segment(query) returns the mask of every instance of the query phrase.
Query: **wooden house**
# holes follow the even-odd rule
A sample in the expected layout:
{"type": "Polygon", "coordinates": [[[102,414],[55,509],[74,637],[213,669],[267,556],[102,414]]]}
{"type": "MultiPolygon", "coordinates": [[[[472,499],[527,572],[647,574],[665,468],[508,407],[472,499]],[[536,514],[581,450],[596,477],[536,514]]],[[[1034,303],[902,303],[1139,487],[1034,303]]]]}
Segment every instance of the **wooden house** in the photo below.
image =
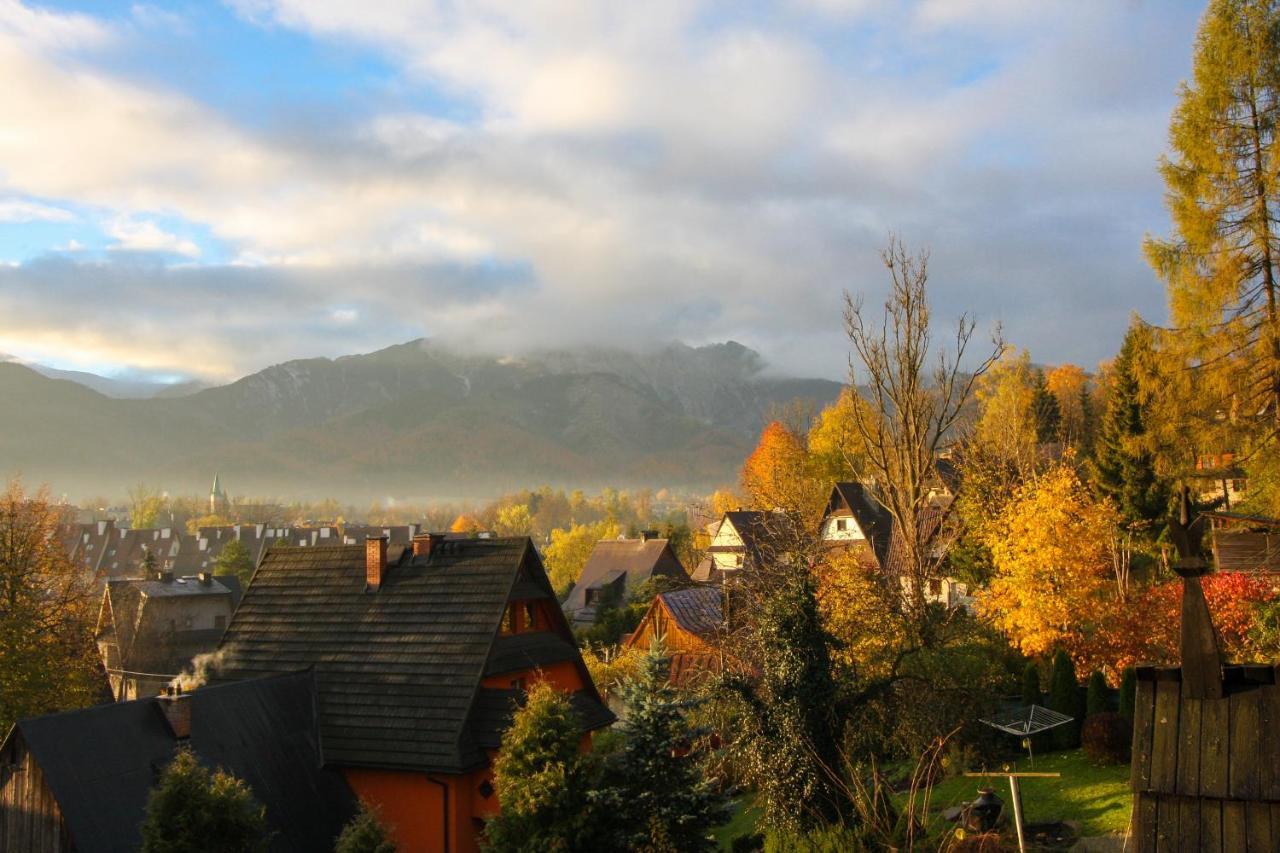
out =
{"type": "Polygon", "coordinates": [[[23,720],[11,729],[0,748],[0,849],[8,853],[121,853],[139,849],[148,795],[179,747],[188,747],[205,766],[223,768],[244,781],[265,810],[271,853],[332,850],[334,838],[356,811],[355,795],[340,772],[322,767],[314,675],[303,672],[200,689],[194,693],[135,700],[23,720]]]}
{"type": "Polygon", "coordinates": [[[216,649],[240,599],[240,584],[235,576],[213,576],[207,573],[181,578],[164,570],[147,579],[114,579],[106,581],[95,630],[95,637],[115,700],[121,701],[157,695],[198,656],[216,649]]]}
{"type": "Polygon", "coordinates": [[[646,533],[639,538],[632,539],[622,538],[597,542],[578,580],[563,605],[564,609],[576,623],[593,623],[599,605],[612,602],[622,603],[627,592],[655,578],[666,578],[677,582],[688,581],[688,574],[671,547],[669,540],[646,533]]]}
{"type": "Polygon", "coordinates": [[[752,510],[737,510],[725,513],[718,526],[705,556],[692,575],[693,580],[700,583],[711,582],[722,582],[731,578],[759,561],[768,549],[768,543],[775,534],[775,524],[785,522],[784,514],[752,510]]]}
{"type": "Polygon", "coordinates": [[[484,819],[499,809],[490,767],[510,718],[531,684],[542,679],[569,694],[582,724],[582,746],[589,749],[591,732],[613,722],[589,676],[532,542],[527,538],[451,539],[429,533],[416,537],[409,548],[389,548],[386,538],[371,539],[362,545],[271,549],[262,562],[223,639],[211,678],[217,683],[314,667],[318,693],[320,735],[325,766],[338,769],[360,798],[379,807],[403,851],[476,851],[484,819]]]}
{"type": "MultiPolygon", "coordinates": [[[[841,482],[834,485],[820,524],[820,536],[830,547],[852,550],[861,561],[878,570],[887,578],[898,578],[906,594],[909,584],[903,565],[905,557],[904,542],[890,513],[864,484],[853,482],[841,482]]],[[[925,595],[926,600],[951,608],[962,607],[971,610],[973,602],[968,585],[954,578],[943,575],[929,580],[925,595]]],[[[931,503],[920,512],[919,521],[925,542],[936,548],[943,548],[940,537],[949,502],[931,503]]]]}
{"type": "Polygon", "coordinates": [[[660,639],[665,650],[670,656],[670,681],[677,686],[686,687],[695,685],[710,674],[719,673],[723,667],[723,656],[718,642],[725,628],[722,588],[713,586],[699,586],[663,593],[656,596],[635,630],[626,640],[625,648],[648,650],[656,637],[660,639]]]}

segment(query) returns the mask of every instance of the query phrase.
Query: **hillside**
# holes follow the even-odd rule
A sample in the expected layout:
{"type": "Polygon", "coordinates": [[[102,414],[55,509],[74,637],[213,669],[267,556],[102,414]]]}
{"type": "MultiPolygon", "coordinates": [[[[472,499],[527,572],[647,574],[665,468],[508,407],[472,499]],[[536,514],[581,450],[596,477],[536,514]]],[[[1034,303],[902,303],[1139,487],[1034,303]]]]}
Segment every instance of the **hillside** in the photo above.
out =
{"type": "Polygon", "coordinates": [[[591,488],[606,485],[708,488],[732,480],[771,406],[801,397],[823,404],[835,397],[840,385],[831,381],[767,378],[757,353],[734,342],[697,348],[674,344],[646,354],[600,349],[544,353],[516,359],[460,355],[425,341],[415,341],[371,353],[334,359],[304,359],[273,366],[232,383],[183,396],[142,399],[112,399],[72,380],[49,378],[18,364],[0,363],[0,471],[74,495],[117,494],[140,480],[177,492],[201,492],[217,470],[237,493],[306,496],[449,498],[490,495],[496,491],[541,483],[591,488]]]}

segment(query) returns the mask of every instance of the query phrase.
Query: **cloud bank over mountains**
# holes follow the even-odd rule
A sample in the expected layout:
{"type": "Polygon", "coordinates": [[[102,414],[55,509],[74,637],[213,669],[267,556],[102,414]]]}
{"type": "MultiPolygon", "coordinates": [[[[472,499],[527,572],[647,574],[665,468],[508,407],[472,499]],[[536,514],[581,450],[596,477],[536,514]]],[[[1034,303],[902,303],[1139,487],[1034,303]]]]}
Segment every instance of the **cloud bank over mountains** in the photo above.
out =
{"type": "Polygon", "coordinates": [[[1156,167],[1177,83],[1185,74],[1200,3],[826,0],[613,3],[570,0],[345,3],[322,0],[247,0],[174,12],[137,4],[80,11],[0,0],[0,219],[0,350],[60,367],[139,369],[225,380],[289,358],[365,351],[422,335],[494,353],[592,342],[639,346],[668,341],[746,340],[787,373],[841,376],[845,355],[838,314],[842,288],[879,298],[886,281],[876,253],[891,230],[931,250],[936,313],[942,319],[970,309],[1042,360],[1092,363],[1112,353],[1131,310],[1163,317],[1163,292],[1140,258],[1141,234],[1166,228],[1156,167]]]}

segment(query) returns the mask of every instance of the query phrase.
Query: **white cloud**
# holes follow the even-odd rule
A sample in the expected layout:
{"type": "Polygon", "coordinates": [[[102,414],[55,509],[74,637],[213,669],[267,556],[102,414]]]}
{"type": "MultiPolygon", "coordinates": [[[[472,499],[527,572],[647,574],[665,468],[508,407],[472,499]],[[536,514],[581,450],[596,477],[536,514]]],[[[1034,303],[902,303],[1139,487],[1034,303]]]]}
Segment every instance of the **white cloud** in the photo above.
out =
{"type": "Polygon", "coordinates": [[[5,223],[44,222],[71,222],[76,220],[76,215],[70,211],[59,207],[16,199],[0,200],[0,221],[5,223]]]}
{"type": "Polygon", "coordinates": [[[0,37],[14,38],[29,46],[44,50],[55,50],[103,46],[112,40],[111,29],[88,15],[58,13],[27,7],[17,0],[0,0],[0,37]]]}
{"type": "Polygon", "coordinates": [[[116,241],[108,249],[120,251],[157,252],[173,253],[196,259],[201,253],[200,248],[192,241],[167,232],[150,220],[136,220],[124,217],[117,217],[106,223],[105,232],[116,241]]]}

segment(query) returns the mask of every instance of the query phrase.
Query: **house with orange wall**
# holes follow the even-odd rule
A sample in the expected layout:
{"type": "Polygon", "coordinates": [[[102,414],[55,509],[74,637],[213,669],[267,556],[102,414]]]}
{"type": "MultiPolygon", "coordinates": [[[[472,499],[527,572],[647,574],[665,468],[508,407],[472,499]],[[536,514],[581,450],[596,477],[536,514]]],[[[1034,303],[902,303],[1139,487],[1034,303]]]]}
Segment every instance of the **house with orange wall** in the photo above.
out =
{"type": "Polygon", "coordinates": [[[669,660],[671,684],[685,688],[722,671],[724,663],[723,640],[726,630],[723,605],[725,592],[721,586],[703,585],[657,594],[637,627],[627,638],[624,647],[630,649],[648,650],[656,638],[660,640],[669,660]]]}
{"type": "Polygon", "coordinates": [[[591,733],[613,722],[584,665],[536,551],[528,537],[473,539],[422,533],[407,546],[390,546],[386,538],[369,538],[364,544],[270,549],[257,570],[215,656],[210,682],[220,683],[310,668],[315,672],[320,745],[325,767],[339,770],[361,801],[377,806],[404,853],[477,852],[484,820],[499,809],[490,769],[503,733],[532,683],[545,680],[569,695],[582,724],[582,749],[590,749],[591,733]]]}

